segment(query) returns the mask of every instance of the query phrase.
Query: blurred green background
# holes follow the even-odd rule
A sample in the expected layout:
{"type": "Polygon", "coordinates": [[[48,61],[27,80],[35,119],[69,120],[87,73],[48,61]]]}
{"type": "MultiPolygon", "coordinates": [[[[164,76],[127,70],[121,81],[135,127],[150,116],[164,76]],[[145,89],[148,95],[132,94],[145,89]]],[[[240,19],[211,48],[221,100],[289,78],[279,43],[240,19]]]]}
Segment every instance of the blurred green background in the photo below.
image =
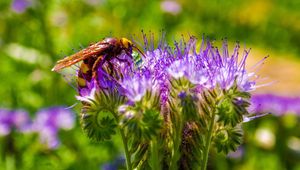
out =
{"type": "MultiPolygon", "coordinates": [[[[178,39],[182,36],[195,35],[200,38],[204,35],[219,42],[224,37],[232,44],[239,40],[241,47],[252,48],[249,59],[249,66],[253,65],[265,56],[270,55],[259,74],[270,79],[266,82],[276,81],[273,85],[258,89],[256,93],[273,93],[283,95],[300,96],[300,0],[294,0],[281,1],[277,0],[251,0],[247,1],[237,0],[228,1],[224,0],[199,1],[185,0],[171,1],[153,0],[149,1],[105,0],[14,0],[1,0],[0,6],[0,107],[14,109],[21,108],[27,110],[33,116],[36,111],[44,107],[56,105],[64,105],[71,106],[76,102],[75,98],[76,92],[61,75],[50,71],[56,61],[79,50],[92,42],[96,42],[108,36],[124,37],[141,36],[141,29],[146,33],[152,32],[158,40],[162,30],[166,32],[167,40],[171,42],[178,39]]],[[[212,154],[209,168],[217,169],[300,169],[300,145],[299,116],[288,114],[282,117],[270,116],[245,124],[245,142],[242,156],[235,159],[212,154]],[[267,134],[267,139],[263,141],[259,135],[260,133],[267,134]]],[[[89,141],[80,129],[78,122],[76,127],[71,131],[61,132],[62,146],[55,150],[48,150],[42,147],[36,147],[37,142],[32,142],[33,139],[19,135],[19,137],[25,140],[19,141],[20,150],[17,167],[23,169],[100,169],[103,163],[111,161],[122,154],[122,149],[118,137],[113,142],[95,143],[89,141]]],[[[79,115],[79,106],[77,105],[74,110],[79,115]]]]}

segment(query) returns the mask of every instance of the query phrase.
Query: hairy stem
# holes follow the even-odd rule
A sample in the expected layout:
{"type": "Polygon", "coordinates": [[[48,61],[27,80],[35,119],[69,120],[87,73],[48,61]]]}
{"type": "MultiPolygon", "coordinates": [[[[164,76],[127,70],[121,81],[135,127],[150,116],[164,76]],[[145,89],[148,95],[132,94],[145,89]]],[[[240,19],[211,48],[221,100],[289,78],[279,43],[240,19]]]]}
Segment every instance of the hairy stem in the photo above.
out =
{"type": "Polygon", "coordinates": [[[215,121],[215,113],[213,113],[210,123],[207,135],[206,134],[205,148],[204,146],[203,158],[202,163],[201,170],[206,170],[207,166],[209,152],[211,143],[212,137],[215,121]]]}
{"type": "MultiPolygon", "coordinates": [[[[130,153],[129,152],[128,146],[128,142],[125,134],[123,128],[119,126],[119,129],[123,144],[124,148],[125,155],[126,161],[126,166],[127,170],[132,170],[131,157],[130,153]]],[[[116,121],[119,122],[118,114],[112,110],[110,110],[113,115],[114,116],[116,121]]]]}
{"type": "Polygon", "coordinates": [[[152,169],[159,170],[161,169],[159,161],[159,157],[158,146],[157,139],[153,139],[151,142],[151,153],[150,162],[150,166],[152,169]]]}
{"type": "Polygon", "coordinates": [[[128,146],[127,139],[122,128],[118,129],[120,130],[120,133],[121,135],[124,148],[126,160],[126,164],[127,170],[132,170],[131,159],[131,155],[130,157],[128,146]]]}
{"type": "MultiPolygon", "coordinates": [[[[178,123],[177,126],[179,126],[175,129],[174,130],[175,136],[175,140],[173,137],[173,147],[172,156],[170,164],[170,169],[178,169],[177,164],[178,161],[180,157],[180,148],[182,135],[183,125],[183,120],[180,119],[177,123],[178,123]]],[[[178,117],[179,119],[179,116],[178,117]]]]}

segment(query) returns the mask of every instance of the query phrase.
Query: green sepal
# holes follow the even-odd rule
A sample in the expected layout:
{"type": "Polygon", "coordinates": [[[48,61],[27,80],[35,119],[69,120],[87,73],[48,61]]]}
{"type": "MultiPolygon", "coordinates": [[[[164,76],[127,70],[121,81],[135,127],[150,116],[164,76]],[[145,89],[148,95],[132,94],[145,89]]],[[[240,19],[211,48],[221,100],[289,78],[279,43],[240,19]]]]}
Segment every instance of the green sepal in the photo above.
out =
{"type": "Polygon", "coordinates": [[[194,120],[198,120],[199,116],[198,107],[196,104],[197,100],[198,100],[195,96],[189,95],[180,100],[180,105],[179,105],[181,108],[181,115],[183,116],[183,120],[186,121],[194,120]]]}
{"type": "Polygon", "coordinates": [[[194,122],[187,122],[183,130],[182,139],[180,148],[181,152],[180,165],[180,169],[197,169],[197,167],[200,167],[200,163],[202,159],[204,146],[203,145],[205,142],[205,137],[204,134],[206,133],[201,130],[201,126],[198,123],[194,122]]]}
{"type": "Polygon", "coordinates": [[[135,169],[150,169],[147,161],[149,154],[148,156],[149,152],[149,144],[148,142],[144,143],[141,142],[140,141],[139,146],[135,152],[134,151],[132,162],[132,167],[135,169]]]}
{"type": "Polygon", "coordinates": [[[218,122],[222,122],[225,126],[227,125],[231,125],[233,127],[237,124],[241,122],[243,119],[243,114],[237,110],[236,109],[231,99],[227,98],[225,98],[220,104],[217,108],[217,113],[219,116],[218,122]]]}
{"type": "Polygon", "coordinates": [[[137,169],[151,169],[149,164],[150,152],[150,141],[154,139],[154,138],[158,136],[162,128],[163,118],[160,112],[160,98],[159,94],[148,90],[145,94],[140,101],[136,101],[135,103],[122,105],[122,108],[119,113],[120,121],[119,126],[124,130],[128,143],[129,149],[129,153],[132,158],[132,168],[137,169]]]}
{"type": "MultiPolygon", "coordinates": [[[[198,119],[199,114],[198,110],[199,110],[197,103],[198,102],[198,98],[192,91],[195,87],[195,85],[191,83],[188,79],[184,77],[181,77],[177,79],[173,78],[170,82],[172,89],[170,92],[170,96],[171,96],[168,101],[168,103],[170,107],[172,113],[177,114],[177,117],[183,117],[181,121],[186,121],[198,119]],[[184,94],[184,96],[180,96],[180,94],[184,94]]],[[[171,120],[174,121],[176,120],[171,120]]]]}
{"type": "Polygon", "coordinates": [[[135,138],[139,140],[149,140],[154,136],[156,136],[159,132],[161,128],[162,124],[162,118],[159,111],[150,109],[145,110],[145,111],[137,113],[131,118],[127,120],[125,120],[122,126],[125,127],[128,131],[128,133],[133,133],[135,138]]]}

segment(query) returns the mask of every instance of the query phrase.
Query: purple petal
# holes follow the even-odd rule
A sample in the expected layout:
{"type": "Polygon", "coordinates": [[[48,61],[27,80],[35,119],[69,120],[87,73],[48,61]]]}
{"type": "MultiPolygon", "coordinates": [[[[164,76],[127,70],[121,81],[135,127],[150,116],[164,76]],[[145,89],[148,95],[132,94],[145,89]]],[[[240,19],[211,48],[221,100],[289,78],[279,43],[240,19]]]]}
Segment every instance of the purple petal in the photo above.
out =
{"type": "Polygon", "coordinates": [[[136,74],[131,77],[125,77],[123,81],[119,83],[124,90],[125,94],[128,98],[131,102],[132,101],[136,102],[141,100],[141,99],[145,94],[147,90],[151,90],[151,89],[155,90],[155,83],[152,83],[151,76],[149,75],[142,75],[136,74]]]}

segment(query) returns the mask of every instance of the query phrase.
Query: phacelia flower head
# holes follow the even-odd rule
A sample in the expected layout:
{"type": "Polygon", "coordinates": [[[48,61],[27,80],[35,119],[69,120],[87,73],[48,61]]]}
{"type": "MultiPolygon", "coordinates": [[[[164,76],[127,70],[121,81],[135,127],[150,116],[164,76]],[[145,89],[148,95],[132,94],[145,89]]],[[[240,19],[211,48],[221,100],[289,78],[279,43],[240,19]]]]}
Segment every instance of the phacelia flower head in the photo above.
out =
{"type": "Polygon", "coordinates": [[[41,142],[46,144],[49,148],[55,148],[59,146],[60,142],[57,136],[58,134],[59,129],[70,130],[74,125],[75,117],[74,119],[74,114],[70,111],[62,107],[53,107],[49,108],[43,109],[36,113],[36,116],[33,122],[32,127],[33,131],[39,133],[40,138],[41,142]]]}
{"type": "Polygon", "coordinates": [[[0,136],[4,136],[7,135],[13,130],[21,131],[22,132],[27,130],[30,125],[31,122],[28,113],[22,110],[14,110],[0,109],[0,136]]]}

